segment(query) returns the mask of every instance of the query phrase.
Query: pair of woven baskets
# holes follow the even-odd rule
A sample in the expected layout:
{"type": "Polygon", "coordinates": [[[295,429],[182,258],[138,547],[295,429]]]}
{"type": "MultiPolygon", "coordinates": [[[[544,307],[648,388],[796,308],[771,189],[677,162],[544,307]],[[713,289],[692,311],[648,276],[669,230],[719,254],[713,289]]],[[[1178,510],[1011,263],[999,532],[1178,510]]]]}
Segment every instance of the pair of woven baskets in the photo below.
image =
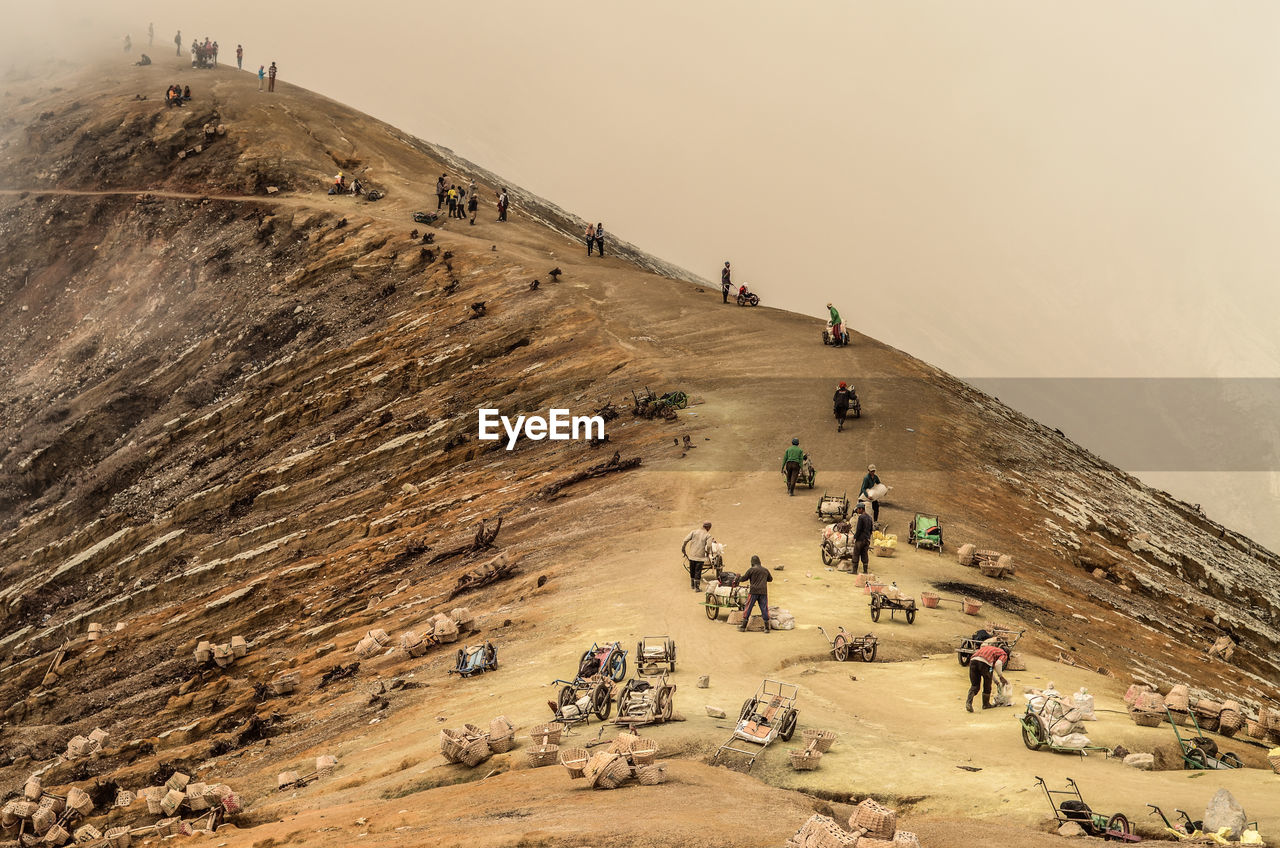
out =
{"type": "Polygon", "coordinates": [[[1165,719],[1165,714],[1146,710],[1132,710],[1130,714],[1135,724],[1145,727],[1158,727],[1165,719]]]}
{"type": "Polygon", "coordinates": [[[515,746],[514,731],[514,725],[504,716],[499,716],[491,720],[489,732],[489,745],[492,753],[503,753],[511,750],[515,746]]]}
{"type": "Polygon", "coordinates": [[[855,809],[849,821],[850,829],[856,832],[861,831],[865,836],[876,839],[892,840],[896,829],[897,813],[869,798],[863,800],[855,809]]]}
{"type": "Polygon", "coordinates": [[[798,771],[809,771],[817,769],[823,756],[822,752],[815,747],[793,750],[790,753],[790,760],[792,768],[798,771]]]}
{"type": "Polygon", "coordinates": [[[808,728],[802,731],[802,737],[808,746],[814,746],[819,753],[827,753],[837,740],[837,734],[833,731],[822,729],[812,728],[808,728]]]}

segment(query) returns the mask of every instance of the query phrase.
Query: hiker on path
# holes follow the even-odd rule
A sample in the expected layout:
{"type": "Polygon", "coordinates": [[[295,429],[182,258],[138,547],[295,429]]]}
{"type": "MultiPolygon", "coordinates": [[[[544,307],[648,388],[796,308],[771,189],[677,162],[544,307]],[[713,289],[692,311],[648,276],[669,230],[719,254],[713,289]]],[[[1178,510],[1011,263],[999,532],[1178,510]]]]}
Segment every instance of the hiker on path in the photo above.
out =
{"type": "Polygon", "coordinates": [[[682,553],[690,562],[689,569],[692,589],[698,592],[701,588],[700,584],[703,569],[706,563],[710,559],[713,540],[710,533],[711,527],[711,522],[705,521],[702,526],[691,531],[685,539],[682,545],[682,553]]]}
{"type": "Polygon", "coordinates": [[[261,91],[263,90],[263,84],[265,76],[265,67],[261,65],[258,72],[258,79],[259,83],[258,90],[261,91]]]}
{"type": "Polygon", "coordinates": [[[830,322],[832,326],[831,333],[833,342],[836,346],[840,346],[844,344],[845,333],[841,317],[837,309],[829,301],[828,305],[830,322]]]}
{"type": "Polygon", "coordinates": [[[758,606],[763,621],[765,634],[770,632],[768,612],[768,583],[772,581],[772,576],[768,569],[763,566],[759,557],[752,555],[750,568],[742,575],[741,580],[749,583],[749,592],[742,623],[738,628],[740,632],[745,632],[751,616],[753,606],[758,606]]]}
{"type": "Polygon", "coordinates": [[[474,182],[472,186],[468,203],[468,210],[471,216],[470,224],[474,226],[478,207],[478,195],[474,187],[474,182]]]}
{"type": "Polygon", "coordinates": [[[837,432],[842,432],[843,428],[850,406],[853,393],[848,387],[846,382],[841,381],[833,397],[833,411],[838,425],[837,432]]]}
{"type": "Polygon", "coordinates": [[[451,184],[447,192],[448,217],[452,218],[457,216],[457,209],[458,195],[456,185],[451,184]]]}
{"type": "Polygon", "coordinates": [[[504,186],[499,192],[497,206],[499,216],[497,220],[500,222],[506,222],[509,203],[509,196],[504,186]]]}
{"type": "Polygon", "coordinates": [[[731,278],[731,270],[729,261],[725,261],[721,274],[722,301],[727,305],[729,293],[732,287],[731,278]]]}
{"type": "Polygon", "coordinates": [[[447,192],[446,178],[446,174],[442,173],[438,179],[436,185],[436,191],[438,202],[436,211],[440,211],[444,204],[447,192]]]}
{"type": "Polygon", "coordinates": [[[862,480],[859,495],[859,500],[866,496],[871,501],[873,513],[873,521],[878,522],[879,504],[878,499],[871,499],[867,494],[870,490],[882,482],[876,472],[876,466],[872,464],[868,466],[868,471],[862,480]]]}
{"type": "Polygon", "coordinates": [[[268,92],[274,92],[277,73],[277,65],[273,60],[268,69],[268,92]]]}
{"type": "Polygon", "coordinates": [[[238,44],[236,50],[237,69],[242,70],[243,53],[243,49],[242,45],[238,44]]]}
{"type": "Polygon", "coordinates": [[[181,32],[182,31],[178,30],[175,36],[174,41],[176,48],[176,56],[180,57],[182,48],[182,37],[181,32]]]}
{"type": "Polygon", "coordinates": [[[592,251],[595,240],[595,234],[596,232],[595,225],[589,223],[586,229],[585,236],[588,257],[592,256],[592,251]]]}
{"type": "Polygon", "coordinates": [[[604,256],[605,234],[605,228],[601,222],[597,222],[596,226],[595,243],[600,258],[604,256]]]}
{"type": "Polygon", "coordinates": [[[456,218],[465,219],[466,217],[466,197],[467,193],[466,189],[459,185],[458,190],[458,197],[456,218]]]}
{"type": "Polygon", "coordinates": [[[859,501],[855,508],[856,522],[854,529],[853,541],[854,545],[852,565],[853,573],[857,573],[858,567],[860,562],[864,574],[868,573],[869,563],[868,552],[873,531],[873,524],[870,516],[866,515],[864,502],[859,501]]]}
{"type": "Polygon", "coordinates": [[[799,475],[804,454],[803,450],[799,446],[799,438],[793,438],[791,446],[787,448],[784,454],[782,470],[786,477],[789,495],[794,495],[794,489],[799,475]]]}
{"type": "Polygon", "coordinates": [[[1008,653],[996,644],[985,644],[970,656],[969,667],[970,685],[965,704],[967,712],[973,712],[972,702],[980,687],[982,691],[982,709],[992,708],[991,696],[993,677],[997,678],[1001,687],[1005,686],[1008,682],[1003,674],[1003,670],[1008,661],[1008,653]]]}

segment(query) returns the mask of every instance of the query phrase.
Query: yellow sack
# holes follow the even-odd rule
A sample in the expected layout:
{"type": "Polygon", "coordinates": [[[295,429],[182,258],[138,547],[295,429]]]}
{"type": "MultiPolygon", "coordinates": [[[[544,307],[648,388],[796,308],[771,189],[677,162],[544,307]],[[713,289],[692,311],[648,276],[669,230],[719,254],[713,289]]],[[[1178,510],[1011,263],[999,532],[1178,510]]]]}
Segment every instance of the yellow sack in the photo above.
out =
{"type": "Polygon", "coordinates": [[[1265,844],[1258,830],[1248,830],[1241,834],[1241,845],[1263,845],[1265,844]]]}

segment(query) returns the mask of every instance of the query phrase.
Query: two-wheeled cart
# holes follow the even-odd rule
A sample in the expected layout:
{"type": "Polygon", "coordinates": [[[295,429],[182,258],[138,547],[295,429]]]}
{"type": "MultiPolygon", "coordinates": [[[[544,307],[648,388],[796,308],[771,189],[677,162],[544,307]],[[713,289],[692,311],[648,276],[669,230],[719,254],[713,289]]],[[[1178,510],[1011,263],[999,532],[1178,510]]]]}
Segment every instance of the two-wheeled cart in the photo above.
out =
{"type": "Polygon", "coordinates": [[[726,752],[746,756],[746,770],[750,769],[756,760],[774,739],[790,740],[796,728],[798,717],[796,706],[798,686],[765,678],[754,696],[745,700],[732,736],[720,746],[712,760],[713,766],[726,752]]]}
{"type": "Polygon", "coordinates": [[[874,634],[869,633],[860,637],[855,637],[840,626],[837,633],[834,637],[829,637],[824,628],[819,626],[819,630],[831,646],[832,655],[836,661],[843,662],[851,659],[860,660],[864,662],[874,662],[877,653],[878,639],[874,634]]]}

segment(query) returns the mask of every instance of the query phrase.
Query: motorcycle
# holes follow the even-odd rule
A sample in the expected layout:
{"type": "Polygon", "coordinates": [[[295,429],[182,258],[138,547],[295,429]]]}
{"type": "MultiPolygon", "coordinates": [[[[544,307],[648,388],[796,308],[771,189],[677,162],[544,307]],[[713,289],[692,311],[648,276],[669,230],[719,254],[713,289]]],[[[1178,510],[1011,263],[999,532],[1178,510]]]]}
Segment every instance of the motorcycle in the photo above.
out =
{"type": "Polygon", "coordinates": [[[755,294],[749,292],[745,284],[739,288],[737,295],[736,301],[739,306],[759,306],[759,297],[755,294]]]}

